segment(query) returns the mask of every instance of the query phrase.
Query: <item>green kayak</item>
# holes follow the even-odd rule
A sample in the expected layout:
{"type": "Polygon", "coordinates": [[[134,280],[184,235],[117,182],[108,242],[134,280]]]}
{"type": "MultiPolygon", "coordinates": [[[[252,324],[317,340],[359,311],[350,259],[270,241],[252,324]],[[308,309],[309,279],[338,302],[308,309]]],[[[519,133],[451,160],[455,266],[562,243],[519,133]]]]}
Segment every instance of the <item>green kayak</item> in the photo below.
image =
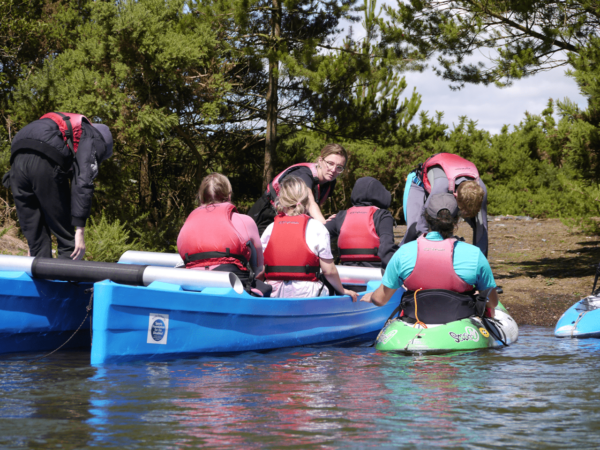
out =
{"type": "Polygon", "coordinates": [[[441,325],[429,324],[425,326],[404,322],[399,318],[389,321],[379,334],[376,343],[377,350],[410,353],[441,353],[455,351],[475,350],[487,348],[496,348],[511,344],[518,339],[518,326],[500,303],[496,309],[494,319],[486,319],[487,324],[480,318],[475,316],[441,325]]]}

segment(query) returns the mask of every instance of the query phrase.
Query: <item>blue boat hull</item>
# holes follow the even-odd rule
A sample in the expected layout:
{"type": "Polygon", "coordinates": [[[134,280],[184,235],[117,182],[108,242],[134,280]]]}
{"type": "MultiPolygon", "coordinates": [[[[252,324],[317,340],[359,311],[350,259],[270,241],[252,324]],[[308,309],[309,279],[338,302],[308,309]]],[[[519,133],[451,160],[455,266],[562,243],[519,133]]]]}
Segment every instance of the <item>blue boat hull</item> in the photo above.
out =
{"type": "MultiPolygon", "coordinates": [[[[367,340],[373,340],[400,302],[402,291],[398,291],[386,306],[379,308],[369,303],[361,302],[353,303],[349,296],[292,299],[252,297],[245,293],[239,294],[228,288],[207,288],[199,292],[184,291],[179,286],[156,282],[147,287],[124,286],[106,280],[95,284],[91,364],[98,364],[125,360],[142,359],[148,360],[176,358],[193,355],[267,350],[290,347],[356,343],[367,340]]],[[[370,282],[369,291],[380,283],[370,282]]]]}
{"type": "Polygon", "coordinates": [[[558,321],[554,331],[556,337],[587,338],[600,338],[600,296],[591,296],[583,299],[572,306],[564,313],[558,321]]]}
{"type": "MultiPolygon", "coordinates": [[[[81,324],[86,314],[86,307],[89,303],[90,294],[83,291],[93,286],[89,284],[78,284],[60,281],[35,280],[23,272],[2,271],[0,275],[0,353],[33,352],[52,351],[66,342],[81,324]]],[[[63,348],[73,348],[90,347],[89,318],[81,327],[79,331],[63,348]]]]}

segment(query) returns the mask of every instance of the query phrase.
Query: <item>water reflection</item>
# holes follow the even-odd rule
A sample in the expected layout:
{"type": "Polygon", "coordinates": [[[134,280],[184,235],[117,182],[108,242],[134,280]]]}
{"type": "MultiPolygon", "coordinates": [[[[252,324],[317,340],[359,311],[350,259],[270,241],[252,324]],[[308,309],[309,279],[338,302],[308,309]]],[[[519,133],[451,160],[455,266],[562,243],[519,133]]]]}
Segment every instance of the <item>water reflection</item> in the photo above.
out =
{"type": "Polygon", "coordinates": [[[458,448],[504,447],[513,448],[593,448],[600,428],[600,374],[598,367],[600,340],[560,340],[553,337],[549,328],[526,327],[518,344],[506,349],[473,353],[415,357],[380,353],[371,348],[286,350],[261,354],[250,353],[229,357],[213,357],[157,363],[142,362],[90,367],[88,353],[69,353],[50,358],[45,364],[29,364],[30,355],[0,359],[0,448],[35,447],[134,447],[155,449],[193,447],[290,447],[362,448],[368,446],[395,448],[449,447],[458,448]]]}
{"type": "MultiPolygon", "coordinates": [[[[331,350],[319,352],[309,351],[293,352],[274,362],[264,363],[273,356],[255,356],[254,362],[235,367],[207,362],[198,365],[194,373],[178,378],[178,384],[193,395],[185,399],[174,400],[175,405],[188,409],[180,422],[184,427],[181,432],[202,440],[206,445],[238,445],[242,443],[265,442],[278,443],[283,439],[287,445],[307,445],[329,440],[342,439],[348,431],[360,432],[362,440],[373,439],[388,431],[374,429],[362,421],[366,414],[372,414],[374,418],[384,413],[373,410],[373,405],[365,398],[375,398],[385,393],[386,389],[379,381],[378,365],[368,358],[346,354],[342,351],[331,350]]],[[[390,402],[384,398],[382,405],[390,402]]]]}

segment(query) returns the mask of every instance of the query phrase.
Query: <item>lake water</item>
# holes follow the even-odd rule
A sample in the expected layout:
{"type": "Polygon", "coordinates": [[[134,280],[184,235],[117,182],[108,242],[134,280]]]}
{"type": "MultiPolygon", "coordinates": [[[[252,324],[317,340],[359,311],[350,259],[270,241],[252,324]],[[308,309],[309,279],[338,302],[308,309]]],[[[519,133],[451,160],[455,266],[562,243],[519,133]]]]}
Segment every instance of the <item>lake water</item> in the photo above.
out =
{"type": "Polygon", "coordinates": [[[262,353],[247,353],[230,357],[205,357],[167,362],[140,362],[91,367],[88,352],[63,352],[31,364],[32,354],[3,356],[0,362],[0,448],[141,448],[148,449],[221,448],[433,448],[597,448],[600,444],[600,340],[562,340],[553,337],[551,328],[522,327],[519,342],[506,349],[436,356],[409,356],[379,353],[371,347],[345,348],[304,348],[262,353]]]}

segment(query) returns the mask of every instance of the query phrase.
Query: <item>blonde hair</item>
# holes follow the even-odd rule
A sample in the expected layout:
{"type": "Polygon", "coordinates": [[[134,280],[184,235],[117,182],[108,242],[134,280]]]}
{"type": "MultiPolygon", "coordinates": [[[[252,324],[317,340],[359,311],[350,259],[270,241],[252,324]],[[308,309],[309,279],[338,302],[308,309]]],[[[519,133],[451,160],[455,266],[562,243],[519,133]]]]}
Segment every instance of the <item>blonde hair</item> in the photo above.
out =
{"type": "Polygon", "coordinates": [[[348,157],[347,152],[343,146],[339,144],[332,143],[325,145],[321,151],[320,157],[323,159],[332,154],[338,155],[343,157],[347,163],[348,157]]]}
{"type": "Polygon", "coordinates": [[[477,181],[472,180],[463,182],[458,186],[457,193],[457,201],[462,217],[467,218],[473,218],[477,216],[481,208],[484,195],[484,191],[477,181]]]}
{"type": "Polygon", "coordinates": [[[232,193],[232,187],[227,177],[219,173],[211,173],[204,178],[201,183],[198,194],[200,204],[204,205],[228,202],[232,193]]]}
{"type": "Polygon", "coordinates": [[[275,206],[278,212],[282,212],[289,216],[294,216],[303,214],[308,210],[309,196],[309,191],[304,181],[298,177],[290,175],[284,178],[280,185],[280,189],[279,194],[275,202],[275,206]]]}

